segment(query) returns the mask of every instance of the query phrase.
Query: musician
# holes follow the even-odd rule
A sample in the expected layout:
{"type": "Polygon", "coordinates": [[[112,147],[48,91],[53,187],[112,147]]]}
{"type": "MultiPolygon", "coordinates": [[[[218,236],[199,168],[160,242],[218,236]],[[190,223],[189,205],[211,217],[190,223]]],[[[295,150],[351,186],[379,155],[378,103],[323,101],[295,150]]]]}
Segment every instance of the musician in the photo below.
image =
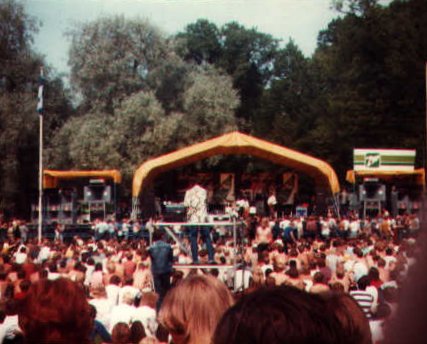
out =
{"type": "MultiPolygon", "coordinates": [[[[207,222],[207,191],[203,187],[196,183],[191,188],[186,191],[184,199],[184,204],[187,208],[187,221],[192,224],[202,224],[207,222]]],[[[197,238],[199,231],[205,243],[208,251],[208,259],[211,264],[214,260],[214,250],[212,245],[212,241],[210,233],[210,229],[207,225],[201,226],[195,226],[193,225],[189,227],[189,231],[193,263],[198,264],[199,263],[197,238]]]]}

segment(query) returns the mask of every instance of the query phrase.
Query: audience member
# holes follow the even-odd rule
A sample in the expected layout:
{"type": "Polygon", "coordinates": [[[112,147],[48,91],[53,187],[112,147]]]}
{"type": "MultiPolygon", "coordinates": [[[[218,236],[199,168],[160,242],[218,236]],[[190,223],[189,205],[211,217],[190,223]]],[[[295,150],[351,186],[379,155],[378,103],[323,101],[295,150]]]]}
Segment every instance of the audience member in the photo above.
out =
{"type": "Polygon", "coordinates": [[[223,313],[232,305],[233,301],[231,294],[224,284],[212,276],[206,275],[192,275],[183,280],[167,294],[159,314],[159,320],[171,334],[175,344],[206,344],[211,343],[212,336],[216,326],[223,313]]]}

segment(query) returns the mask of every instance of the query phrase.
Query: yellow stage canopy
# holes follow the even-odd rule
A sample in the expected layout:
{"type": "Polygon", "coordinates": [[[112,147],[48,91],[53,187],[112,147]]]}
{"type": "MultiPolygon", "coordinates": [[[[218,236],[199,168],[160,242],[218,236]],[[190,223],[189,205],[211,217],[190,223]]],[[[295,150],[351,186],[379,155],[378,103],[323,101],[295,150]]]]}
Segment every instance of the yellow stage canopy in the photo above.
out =
{"type": "Polygon", "coordinates": [[[346,179],[349,183],[356,184],[356,177],[365,177],[378,178],[384,180],[390,180],[398,178],[402,178],[413,177],[415,180],[416,184],[420,185],[425,186],[425,168],[420,168],[412,171],[383,171],[361,170],[356,171],[352,170],[348,170],[346,174],[346,179]]]}
{"type": "Polygon", "coordinates": [[[244,134],[236,131],[196,144],[181,149],[147,161],[140,166],[134,174],[132,191],[133,197],[137,197],[146,184],[156,176],[161,173],[168,170],[190,164],[203,159],[216,155],[248,155],[268,160],[281,165],[285,165],[305,173],[315,179],[316,183],[328,186],[333,194],[339,192],[340,188],[338,179],[335,172],[329,164],[323,161],[305,154],[244,134]]]}
{"type": "Polygon", "coordinates": [[[116,183],[121,183],[121,174],[118,170],[78,171],[73,170],[69,171],[47,170],[43,170],[43,188],[55,188],[58,186],[59,180],[67,180],[79,178],[101,178],[112,179],[116,183]]]}

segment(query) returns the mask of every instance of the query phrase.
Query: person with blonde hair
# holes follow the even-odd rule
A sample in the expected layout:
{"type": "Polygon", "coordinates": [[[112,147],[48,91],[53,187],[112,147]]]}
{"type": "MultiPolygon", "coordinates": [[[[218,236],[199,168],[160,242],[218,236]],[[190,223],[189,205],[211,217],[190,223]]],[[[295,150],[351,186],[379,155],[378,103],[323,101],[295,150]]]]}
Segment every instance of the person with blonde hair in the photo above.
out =
{"type": "Polygon", "coordinates": [[[159,321],[170,333],[175,344],[209,344],[218,322],[224,313],[234,302],[231,294],[224,283],[213,277],[208,275],[191,275],[183,280],[167,294],[165,298],[159,314],[159,321]]]}

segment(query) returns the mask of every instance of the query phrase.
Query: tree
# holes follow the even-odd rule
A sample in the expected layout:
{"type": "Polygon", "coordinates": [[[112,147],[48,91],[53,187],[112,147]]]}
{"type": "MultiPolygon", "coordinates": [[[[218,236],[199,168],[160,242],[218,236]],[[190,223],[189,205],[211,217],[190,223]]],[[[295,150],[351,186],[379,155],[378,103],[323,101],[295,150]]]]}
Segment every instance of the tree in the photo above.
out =
{"type": "Polygon", "coordinates": [[[363,16],[373,8],[378,6],[379,0],[332,0],[332,7],[337,11],[346,14],[352,14],[359,15],[363,16]]]}
{"type": "MultiPolygon", "coordinates": [[[[31,50],[32,35],[38,30],[38,24],[36,20],[25,13],[22,3],[11,0],[0,1],[0,162],[0,178],[2,182],[0,186],[0,210],[12,215],[28,216],[30,201],[37,191],[39,129],[36,111],[38,79],[40,68],[44,63],[43,59],[31,50]]],[[[70,104],[62,83],[59,78],[52,73],[48,65],[45,69],[48,82],[45,88],[44,102],[46,111],[44,132],[47,140],[67,118],[70,112],[70,104]]]]}
{"type": "Polygon", "coordinates": [[[307,148],[300,146],[306,134],[311,128],[314,121],[312,108],[314,99],[316,95],[316,84],[313,79],[313,72],[310,60],[305,57],[294,42],[291,39],[284,48],[278,51],[276,56],[272,80],[268,89],[264,91],[261,106],[254,123],[254,132],[275,142],[298,149],[307,148]]]}
{"type": "Polygon", "coordinates": [[[195,137],[203,138],[215,136],[235,129],[236,121],[235,123],[234,112],[239,104],[237,93],[233,88],[229,76],[219,75],[215,69],[209,67],[204,69],[197,69],[191,74],[192,84],[188,89],[184,97],[185,121],[186,130],[185,141],[189,142],[194,141],[190,138],[195,137]]]}
{"type": "Polygon", "coordinates": [[[278,45],[278,40],[267,34],[261,33],[254,29],[247,29],[235,22],[228,23],[220,28],[206,20],[199,20],[193,24],[188,25],[184,31],[176,36],[177,41],[176,50],[180,56],[186,60],[201,64],[212,64],[217,68],[224,71],[232,77],[234,88],[238,90],[240,105],[236,110],[240,130],[248,131],[256,112],[260,105],[260,100],[264,89],[270,81],[274,64],[274,60],[278,45]]]}
{"type": "Polygon", "coordinates": [[[147,80],[148,81],[149,89],[155,91],[155,97],[159,100],[167,114],[174,112],[183,112],[183,95],[189,84],[189,74],[191,70],[191,66],[183,61],[182,59],[173,55],[160,62],[158,67],[150,74],[147,80]]]}
{"type": "Polygon", "coordinates": [[[177,44],[176,49],[179,55],[183,57],[185,61],[195,62],[197,64],[202,64],[206,63],[213,64],[217,63],[221,56],[222,52],[221,39],[221,35],[220,31],[215,24],[212,23],[205,19],[198,19],[195,23],[187,25],[184,32],[176,35],[177,44]]]}
{"type": "Polygon", "coordinates": [[[159,65],[164,60],[168,53],[166,40],[157,28],[142,19],[128,20],[118,16],[102,18],[96,21],[83,24],[70,31],[71,43],[69,62],[71,69],[71,83],[83,96],[83,104],[92,107],[94,103],[111,114],[114,107],[126,97],[147,87],[146,79],[159,65]]]}
{"type": "Polygon", "coordinates": [[[237,23],[233,22],[224,25],[221,29],[223,52],[220,60],[218,66],[224,69],[233,79],[233,84],[235,88],[239,90],[241,104],[236,113],[238,117],[242,118],[247,122],[251,123],[259,106],[259,102],[264,88],[270,81],[278,44],[278,40],[267,34],[261,33],[254,29],[247,29],[237,23]]]}
{"type": "Polygon", "coordinates": [[[352,149],[357,147],[400,148],[417,148],[419,158],[424,155],[423,131],[424,115],[423,93],[424,63],[427,57],[425,39],[425,26],[421,24],[426,20],[426,1],[413,0],[403,2],[395,1],[388,7],[377,6],[374,0],[361,13],[352,12],[330,23],[327,30],[319,34],[319,46],[313,58],[313,63],[319,67],[319,94],[318,101],[323,112],[318,112],[316,128],[307,136],[324,141],[319,145],[330,158],[331,162],[341,175],[351,166],[352,149]]]}

